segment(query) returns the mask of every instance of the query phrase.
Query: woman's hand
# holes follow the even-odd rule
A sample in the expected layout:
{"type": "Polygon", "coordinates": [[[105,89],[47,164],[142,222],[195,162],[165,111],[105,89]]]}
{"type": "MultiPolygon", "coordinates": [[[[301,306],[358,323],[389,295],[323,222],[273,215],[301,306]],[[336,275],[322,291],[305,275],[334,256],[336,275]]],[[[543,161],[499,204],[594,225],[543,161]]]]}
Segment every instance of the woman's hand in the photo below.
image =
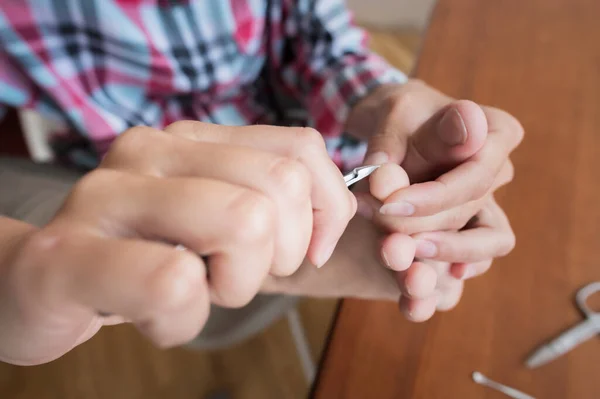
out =
{"type": "Polygon", "coordinates": [[[355,199],[347,189],[340,173],[329,158],[320,135],[309,129],[258,126],[244,127],[226,127],[194,122],[178,122],[162,131],[143,127],[132,128],[118,138],[98,169],[83,177],[75,186],[54,219],[41,230],[9,219],[3,226],[14,224],[21,233],[13,242],[2,262],[0,270],[0,360],[17,364],[37,364],[54,360],[91,337],[104,325],[130,321],[159,346],[173,346],[190,340],[201,330],[208,316],[210,302],[229,307],[243,306],[255,296],[267,275],[284,276],[294,273],[307,255],[313,264],[322,265],[327,261],[356,208],[355,199]]]}
{"type": "Polygon", "coordinates": [[[457,101],[414,79],[407,84],[382,87],[356,106],[349,120],[348,130],[358,136],[370,139],[365,164],[385,164],[370,177],[369,185],[363,184],[358,186],[359,213],[372,220],[388,234],[381,243],[381,259],[389,268],[396,271],[399,285],[403,294],[401,305],[411,320],[425,320],[433,314],[436,308],[447,309],[457,303],[463,286],[459,281],[442,285],[461,288],[451,290],[450,299],[438,289],[437,279],[451,280],[484,273],[495,257],[506,255],[513,248],[515,239],[506,217],[493,198],[493,192],[513,179],[513,167],[508,157],[523,138],[523,130],[517,120],[504,111],[462,100],[457,101]],[[431,262],[414,262],[405,255],[415,248],[417,260],[434,260],[447,265],[443,272],[431,262]]]}

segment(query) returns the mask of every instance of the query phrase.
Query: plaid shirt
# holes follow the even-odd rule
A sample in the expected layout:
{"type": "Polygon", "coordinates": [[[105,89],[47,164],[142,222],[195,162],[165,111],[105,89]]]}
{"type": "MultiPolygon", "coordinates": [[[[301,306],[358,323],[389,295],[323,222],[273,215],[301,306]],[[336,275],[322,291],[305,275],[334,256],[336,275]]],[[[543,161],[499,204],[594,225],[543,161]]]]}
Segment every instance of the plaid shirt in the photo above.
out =
{"type": "Polygon", "coordinates": [[[259,123],[312,126],[323,134],[331,157],[343,170],[352,167],[364,156],[364,145],[345,138],[343,127],[352,106],[379,84],[404,82],[406,77],[366,49],[364,32],[354,26],[342,0],[2,0],[0,7],[0,105],[38,110],[43,116],[64,122],[71,132],[53,139],[54,152],[71,162],[89,168],[94,167],[117,134],[133,126],[144,125],[160,128],[178,120],[189,119],[229,125],[243,125],[259,123]]]}

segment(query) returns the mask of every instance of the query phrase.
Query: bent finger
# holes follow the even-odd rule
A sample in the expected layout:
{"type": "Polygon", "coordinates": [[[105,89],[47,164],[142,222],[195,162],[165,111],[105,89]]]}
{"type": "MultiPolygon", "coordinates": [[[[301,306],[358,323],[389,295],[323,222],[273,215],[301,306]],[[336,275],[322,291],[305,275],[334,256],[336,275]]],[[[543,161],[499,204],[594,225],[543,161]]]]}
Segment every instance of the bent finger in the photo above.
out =
{"type": "Polygon", "coordinates": [[[454,277],[461,280],[466,280],[483,274],[489,270],[494,260],[490,259],[479,262],[471,263],[453,263],[450,267],[449,273],[454,277]]]}
{"type": "Polygon", "coordinates": [[[396,272],[396,281],[401,292],[404,296],[415,299],[422,299],[427,298],[434,294],[437,283],[437,272],[429,265],[422,262],[414,262],[408,269],[396,272]]]}
{"type": "Polygon", "coordinates": [[[399,303],[400,310],[409,321],[416,322],[423,322],[431,318],[435,313],[438,301],[438,295],[436,294],[428,298],[420,299],[415,299],[405,296],[401,296],[399,303]]]}
{"type": "MultiPolygon", "coordinates": [[[[103,160],[102,167],[135,172],[158,177],[211,179],[228,183],[256,191],[272,200],[277,208],[277,230],[274,260],[271,271],[277,275],[290,275],[298,268],[304,259],[310,242],[312,229],[311,177],[307,168],[301,163],[289,157],[275,153],[242,146],[215,142],[201,142],[191,141],[176,134],[169,134],[149,128],[138,127],[126,132],[115,144],[108,156],[103,160]]],[[[208,186],[206,193],[199,193],[197,208],[201,207],[207,196],[211,196],[212,192],[208,186]]],[[[212,206],[216,206],[214,213],[223,208],[218,204],[207,204],[209,212],[212,206]]],[[[174,201],[182,201],[186,198],[173,195],[174,201]]]]}
{"type": "Polygon", "coordinates": [[[413,216],[423,216],[435,214],[474,200],[480,199],[487,194],[494,185],[499,174],[506,161],[508,154],[508,147],[502,136],[490,134],[482,149],[471,158],[433,181],[414,184],[397,192],[385,200],[380,212],[385,213],[386,207],[394,203],[407,203],[414,207],[413,216]]]}
{"type": "Polygon", "coordinates": [[[329,157],[322,136],[312,128],[285,128],[273,126],[260,126],[228,127],[196,122],[182,121],[167,127],[166,131],[186,137],[193,140],[235,144],[270,151],[296,159],[304,164],[311,174],[312,180],[311,198],[313,210],[313,232],[307,255],[311,262],[318,266],[323,265],[330,257],[338,241],[356,210],[356,201],[354,195],[347,189],[340,171],[329,157]]]}
{"type": "Polygon", "coordinates": [[[33,238],[29,245],[35,247],[37,256],[45,256],[44,270],[38,270],[36,292],[48,307],[60,307],[62,316],[80,319],[101,314],[111,314],[133,321],[137,324],[158,320],[185,307],[186,311],[167,329],[149,336],[156,344],[171,343],[180,343],[193,338],[204,324],[209,310],[209,298],[204,264],[200,258],[188,252],[178,251],[166,244],[129,239],[117,239],[95,236],[83,227],[61,225],[62,221],[57,221],[33,238]],[[84,268],[81,264],[81,259],[88,259],[84,268]]]}

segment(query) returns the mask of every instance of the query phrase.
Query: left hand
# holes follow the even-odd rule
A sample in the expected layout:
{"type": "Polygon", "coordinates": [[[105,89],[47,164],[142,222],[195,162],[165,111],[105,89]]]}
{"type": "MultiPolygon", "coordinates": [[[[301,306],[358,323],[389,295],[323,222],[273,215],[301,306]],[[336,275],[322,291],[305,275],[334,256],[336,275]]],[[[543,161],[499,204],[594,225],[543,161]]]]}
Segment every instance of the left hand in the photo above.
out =
{"type": "Polygon", "coordinates": [[[410,318],[416,320],[426,319],[434,313],[437,300],[433,298],[436,277],[440,270],[434,270],[429,264],[415,263],[408,270],[405,262],[393,264],[403,250],[399,243],[406,243],[405,235],[439,231],[428,235],[414,235],[417,240],[417,256],[422,259],[434,259],[451,262],[444,273],[459,278],[485,271],[493,258],[508,253],[514,244],[514,236],[504,215],[491,196],[496,189],[512,179],[512,165],[507,157],[522,139],[523,131],[519,123],[506,112],[467,101],[456,101],[417,80],[402,86],[389,86],[379,89],[355,108],[349,120],[348,130],[356,134],[376,125],[375,135],[370,138],[366,164],[390,162],[375,173],[370,180],[370,188],[359,194],[361,214],[370,216],[392,234],[383,242],[382,253],[391,269],[400,270],[399,282],[404,294],[403,307],[410,318]],[[476,213],[480,222],[465,226],[476,213]],[[480,212],[492,213],[498,217],[481,218],[480,212]]]}

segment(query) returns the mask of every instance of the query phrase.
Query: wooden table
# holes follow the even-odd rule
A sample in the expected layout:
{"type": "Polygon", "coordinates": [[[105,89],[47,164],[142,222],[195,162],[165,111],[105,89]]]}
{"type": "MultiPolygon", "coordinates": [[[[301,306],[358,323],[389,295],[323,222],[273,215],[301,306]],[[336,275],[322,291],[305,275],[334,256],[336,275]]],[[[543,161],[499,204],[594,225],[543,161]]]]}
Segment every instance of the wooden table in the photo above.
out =
{"type": "Polygon", "coordinates": [[[314,398],[340,398],[505,398],[502,394],[472,383],[470,373],[477,369],[492,378],[520,389],[538,398],[600,398],[600,338],[590,340],[563,357],[539,369],[529,370],[523,364],[524,359],[538,344],[583,319],[572,300],[576,290],[589,282],[600,279],[600,5],[597,0],[440,0],[433,14],[416,73],[418,77],[447,93],[505,109],[517,116],[526,129],[526,139],[513,158],[516,169],[516,180],[498,194],[498,199],[508,213],[517,236],[517,248],[509,257],[499,260],[488,274],[467,284],[462,302],[451,312],[437,315],[427,323],[416,325],[404,321],[393,304],[347,300],[342,304],[314,391],[314,398]]]}

